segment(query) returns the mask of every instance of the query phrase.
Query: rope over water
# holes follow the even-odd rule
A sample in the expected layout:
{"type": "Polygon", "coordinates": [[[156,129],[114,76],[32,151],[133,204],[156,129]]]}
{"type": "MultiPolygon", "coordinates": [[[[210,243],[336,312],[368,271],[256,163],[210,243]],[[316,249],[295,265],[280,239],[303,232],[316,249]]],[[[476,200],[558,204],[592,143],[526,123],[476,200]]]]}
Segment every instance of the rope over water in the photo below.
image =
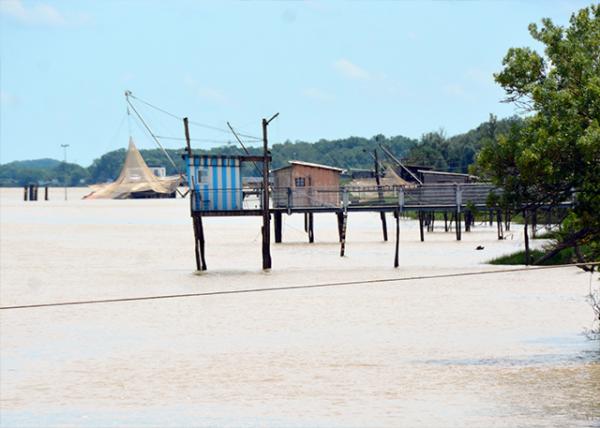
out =
{"type": "Polygon", "coordinates": [[[566,264],[550,266],[526,267],[510,269],[470,272],[453,273],[449,274],[419,276],[411,277],[389,278],[315,284],[257,288],[236,290],[229,290],[194,293],[163,295],[146,296],[123,298],[47,303],[24,305],[4,306],[0,307],[0,310],[29,309],[47,307],[70,306],[96,304],[169,299],[192,297],[200,297],[235,294],[255,293],[277,291],[333,287],[386,283],[405,281],[411,281],[460,277],[521,272],[531,272],[541,270],[586,266],[600,266],[600,261],[595,262],[566,264]]]}

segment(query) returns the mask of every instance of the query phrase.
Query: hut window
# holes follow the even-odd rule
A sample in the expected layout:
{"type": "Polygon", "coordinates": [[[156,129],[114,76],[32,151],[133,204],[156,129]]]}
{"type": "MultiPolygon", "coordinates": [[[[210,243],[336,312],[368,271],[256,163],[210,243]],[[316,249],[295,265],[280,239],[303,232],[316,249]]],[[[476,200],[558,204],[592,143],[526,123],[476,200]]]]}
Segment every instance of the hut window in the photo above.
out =
{"type": "Polygon", "coordinates": [[[198,181],[199,183],[203,183],[207,182],[208,176],[208,171],[205,169],[198,169],[198,181]]]}
{"type": "Polygon", "coordinates": [[[295,180],[295,186],[298,187],[305,187],[305,178],[303,177],[296,177],[295,180]]]}

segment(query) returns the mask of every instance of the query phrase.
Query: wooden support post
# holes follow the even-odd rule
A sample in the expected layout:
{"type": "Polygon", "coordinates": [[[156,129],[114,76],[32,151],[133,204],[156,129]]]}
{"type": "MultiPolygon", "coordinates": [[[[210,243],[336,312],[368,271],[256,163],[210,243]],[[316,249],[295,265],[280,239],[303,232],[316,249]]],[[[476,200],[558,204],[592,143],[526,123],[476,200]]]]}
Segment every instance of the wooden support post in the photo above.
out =
{"type": "Polygon", "coordinates": [[[304,213],[304,230],[307,234],[308,232],[308,213],[304,213]]]}
{"type": "Polygon", "coordinates": [[[32,201],[36,200],[34,196],[35,196],[34,189],[34,185],[29,185],[29,200],[32,201]]]}
{"type": "Polygon", "coordinates": [[[207,270],[207,267],[205,257],[205,241],[203,228],[202,217],[198,214],[193,215],[193,223],[195,242],[195,252],[196,264],[197,270],[203,271],[207,270]]]}
{"type": "Polygon", "coordinates": [[[339,242],[342,242],[342,237],[343,231],[342,233],[343,225],[343,220],[344,222],[343,216],[343,212],[337,212],[336,215],[337,219],[338,231],[339,238],[339,242]]]}
{"type": "Polygon", "coordinates": [[[524,231],[525,253],[525,264],[527,267],[530,263],[530,250],[529,246],[528,225],[528,214],[526,210],[523,211],[524,221],[524,231]]]}
{"type": "Polygon", "coordinates": [[[24,199],[22,200],[27,201],[28,199],[28,187],[26,186],[24,186],[24,197],[23,195],[24,199]]]}
{"type": "Polygon", "coordinates": [[[399,246],[400,228],[399,221],[400,217],[400,213],[397,209],[395,212],[394,210],[394,215],[396,223],[396,234],[395,249],[395,253],[394,266],[395,268],[399,267],[399,246]]]}
{"type": "Polygon", "coordinates": [[[419,226],[420,234],[420,238],[421,242],[424,242],[424,215],[422,211],[418,211],[419,226]]]}
{"type": "Polygon", "coordinates": [[[282,241],[282,213],[278,211],[274,213],[274,225],[275,239],[275,243],[281,243],[282,241]]]}
{"type": "Polygon", "coordinates": [[[44,191],[44,200],[47,201],[49,200],[49,190],[48,186],[45,186],[44,191]]]}
{"type": "Polygon", "coordinates": [[[447,211],[444,211],[444,224],[445,232],[447,232],[449,231],[448,224],[448,218],[447,211]]]}
{"type": "Polygon", "coordinates": [[[196,215],[192,217],[193,221],[194,242],[195,246],[195,252],[196,270],[198,271],[202,270],[202,265],[200,257],[198,228],[196,215]]]}
{"type": "Polygon", "coordinates": [[[461,228],[461,219],[462,197],[462,191],[460,185],[456,185],[455,191],[456,201],[456,218],[455,223],[456,235],[456,239],[460,242],[462,233],[461,228]]]}
{"type": "MultiPolygon", "coordinates": [[[[384,198],[383,193],[380,186],[381,186],[380,178],[381,176],[378,159],[378,154],[377,150],[374,150],[374,170],[375,174],[376,184],[378,188],[378,200],[379,204],[384,203],[384,198]]],[[[388,241],[387,226],[385,212],[381,211],[380,214],[381,223],[382,223],[383,240],[387,242],[388,241]]]]}
{"type": "Polygon", "coordinates": [[[262,194],[262,214],[263,218],[262,237],[262,247],[263,269],[271,269],[272,263],[270,249],[270,213],[269,204],[270,200],[269,195],[269,156],[267,132],[267,128],[269,123],[278,116],[278,113],[268,120],[263,118],[262,122],[263,140],[263,171],[262,194]]]}
{"type": "Polygon", "coordinates": [[[340,241],[341,243],[340,252],[340,256],[344,258],[345,252],[346,235],[347,225],[347,211],[343,210],[345,211],[342,214],[342,220],[341,237],[340,241]]]}
{"type": "Polygon", "coordinates": [[[496,210],[497,222],[497,228],[498,236],[498,240],[502,240],[504,239],[503,228],[502,215],[502,211],[500,210],[496,210]]]}
{"type": "Polygon", "coordinates": [[[383,212],[380,212],[380,217],[382,225],[383,236],[383,240],[387,242],[388,240],[387,226],[385,212],[381,211],[383,212]]]}
{"type": "Polygon", "coordinates": [[[308,213],[308,235],[309,243],[314,243],[314,217],[313,213],[308,213]]]}

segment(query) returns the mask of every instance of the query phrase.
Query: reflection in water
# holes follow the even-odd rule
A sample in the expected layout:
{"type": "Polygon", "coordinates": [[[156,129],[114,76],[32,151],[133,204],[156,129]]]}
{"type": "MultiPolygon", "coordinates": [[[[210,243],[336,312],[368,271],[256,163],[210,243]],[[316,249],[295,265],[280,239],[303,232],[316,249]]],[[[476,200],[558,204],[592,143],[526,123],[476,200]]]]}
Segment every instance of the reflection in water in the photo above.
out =
{"type": "MultiPolygon", "coordinates": [[[[1,427],[42,426],[340,426],[534,426],[538,427],[599,426],[600,346],[581,335],[594,316],[584,298],[589,288],[589,275],[570,268],[550,271],[511,273],[481,277],[432,279],[373,285],[210,296],[196,298],[0,312],[0,423],[1,427]]],[[[400,270],[392,269],[393,243],[381,243],[378,215],[350,214],[347,258],[339,258],[335,216],[315,215],[316,244],[307,244],[300,216],[285,217],[284,241],[291,245],[272,246],[274,270],[264,274],[260,269],[259,218],[206,219],[208,273],[194,274],[193,245],[186,200],[125,201],[61,201],[51,195],[50,202],[20,203],[18,190],[0,189],[0,299],[3,305],[244,289],[436,274],[487,269],[484,260],[521,248],[516,225],[514,240],[496,241],[494,227],[479,226],[456,243],[451,234],[435,231],[421,244],[414,221],[401,223],[400,270]],[[474,250],[481,243],[485,251],[474,250]]]]}

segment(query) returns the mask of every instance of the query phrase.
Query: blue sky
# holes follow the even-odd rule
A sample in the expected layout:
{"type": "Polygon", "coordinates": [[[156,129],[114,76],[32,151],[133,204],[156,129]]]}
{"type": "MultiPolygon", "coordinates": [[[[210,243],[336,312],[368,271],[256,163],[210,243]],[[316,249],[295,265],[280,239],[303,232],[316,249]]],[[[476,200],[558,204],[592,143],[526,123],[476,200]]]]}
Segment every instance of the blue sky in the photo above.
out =
{"type": "MultiPolygon", "coordinates": [[[[281,112],[270,128],[270,141],[334,139],[350,136],[401,135],[416,138],[428,131],[444,129],[448,136],[466,131],[486,120],[491,112],[502,118],[516,113],[512,106],[500,103],[503,92],[493,81],[492,73],[501,70],[501,60],[510,46],[530,46],[539,49],[527,32],[527,25],[546,16],[565,26],[571,13],[591,3],[578,1],[398,2],[215,2],[172,0],[36,1],[0,0],[0,162],[48,157],[62,159],[61,144],[69,144],[68,159],[86,166],[106,151],[126,147],[130,127],[139,148],[156,147],[135,120],[128,121],[123,93],[127,88],[137,96],[178,115],[226,129],[226,120],[250,135],[260,135],[260,119],[281,112]]],[[[183,137],[182,124],[141,104],[135,104],[157,135],[183,137]]],[[[195,147],[209,147],[232,138],[228,134],[193,126],[191,137],[215,142],[194,142],[195,147]]],[[[182,147],[180,141],[162,140],[168,148],[182,147]]]]}

